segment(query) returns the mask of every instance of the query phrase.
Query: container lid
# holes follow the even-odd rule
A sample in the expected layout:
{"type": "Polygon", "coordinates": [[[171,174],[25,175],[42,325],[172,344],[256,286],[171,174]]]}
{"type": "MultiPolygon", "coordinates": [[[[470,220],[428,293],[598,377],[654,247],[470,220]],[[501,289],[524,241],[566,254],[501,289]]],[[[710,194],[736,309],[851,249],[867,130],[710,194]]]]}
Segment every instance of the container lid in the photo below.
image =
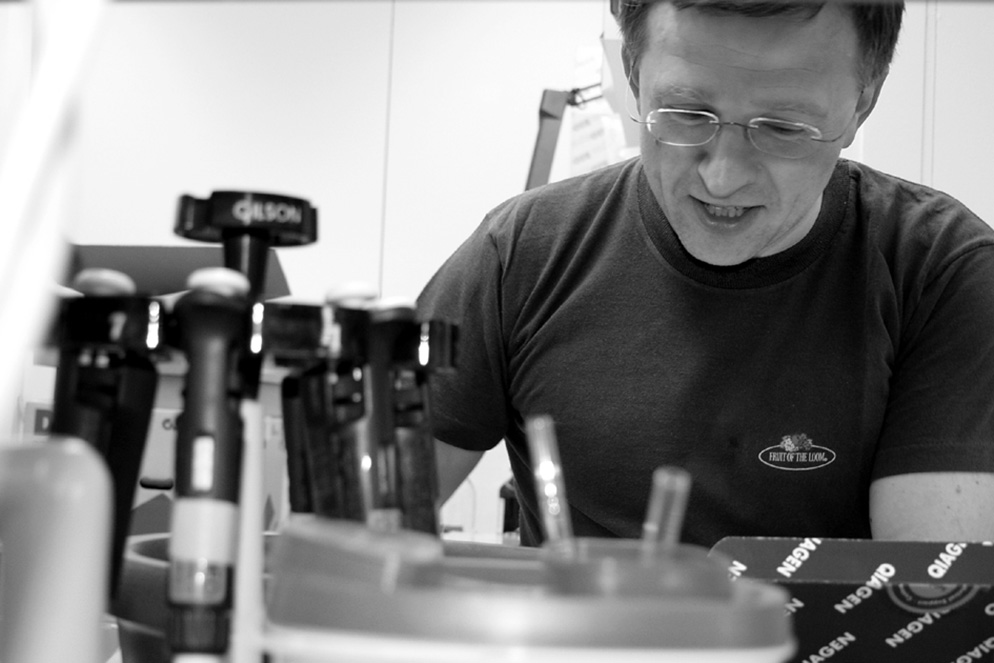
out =
{"type": "Polygon", "coordinates": [[[281,626],[326,629],[449,642],[527,646],[677,649],[749,649],[775,647],[791,642],[790,626],[784,610],[787,592],[771,585],[742,580],[729,584],[728,591],[689,591],[630,594],[594,592],[563,593],[550,585],[541,558],[446,558],[440,540],[411,532],[378,536],[352,524],[318,519],[292,524],[279,537],[272,560],[267,613],[272,622],[281,626]]]}
{"type": "Polygon", "coordinates": [[[641,540],[610,538],[579,538],[542,548],[541,556],[546,572],[546,582],[552,591],[572,595],[654,596],[660,598],[731,599],[732,585],[728,571],[730,562],[722,556],[710,556],[706,548],[687,545],[676,546],[672,550],[657,546],[647,551],[641,540]]]}

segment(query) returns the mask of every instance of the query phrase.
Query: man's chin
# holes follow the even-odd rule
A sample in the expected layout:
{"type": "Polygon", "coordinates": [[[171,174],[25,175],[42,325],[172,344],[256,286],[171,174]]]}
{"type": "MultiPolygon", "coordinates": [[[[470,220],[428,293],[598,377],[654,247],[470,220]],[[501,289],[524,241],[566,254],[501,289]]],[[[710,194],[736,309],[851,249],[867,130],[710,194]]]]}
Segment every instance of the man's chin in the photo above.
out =
{"type": "Polygon", "coordinates": [[[695,238],[691,241],[685,241],[681,238],[680,240],[687,252],[698,261],[716,267],[734,267],[742,264],[756,257],[755,251],[740,245],[722,245],[728,243],[715,241],[710,238],[695,238]]]}

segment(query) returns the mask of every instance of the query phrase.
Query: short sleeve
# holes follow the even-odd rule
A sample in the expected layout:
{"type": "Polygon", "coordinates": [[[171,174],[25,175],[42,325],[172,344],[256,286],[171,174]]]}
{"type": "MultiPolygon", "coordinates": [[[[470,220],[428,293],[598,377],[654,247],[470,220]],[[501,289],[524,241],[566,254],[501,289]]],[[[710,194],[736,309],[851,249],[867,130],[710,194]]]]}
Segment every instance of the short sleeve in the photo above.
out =
{"type": "Polygon", "coordinates": [[[460,448],[482,451],[492,448],[503,438],[507,427],[506,367],[505,346],[502,338],[500,296],[502,267],[496,244],[490,230],[497,221],[497,212],[493,212],[440,268],[428,283],[418,299],[418,314],[421,319],[445,320],[458,326],[454,370],[434,375],[428,387],[432,430],[437,439],[460,448]]]}
{"type": "Polygon", "coordinates": [[[922,472],[961,471],[994,471],[994,247],[986,240],[968,243],[923,280],[921,293],[903,328],[892,380],[890,399],[875,462],[873,477],[922,472]]]}

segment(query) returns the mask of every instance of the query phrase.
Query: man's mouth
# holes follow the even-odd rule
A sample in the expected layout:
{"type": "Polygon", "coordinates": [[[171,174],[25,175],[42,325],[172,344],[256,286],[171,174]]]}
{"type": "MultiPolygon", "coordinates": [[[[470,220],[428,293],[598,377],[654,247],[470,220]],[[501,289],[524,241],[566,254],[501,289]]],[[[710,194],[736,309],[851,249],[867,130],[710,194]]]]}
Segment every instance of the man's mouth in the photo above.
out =
{"type": "Polygon", "coordinates": [[[704,204],[704,206],[709,215],[720,218],[730,219],[734,219],[742,216],[748,208],[741,206],[725,206],[708,204],[704,204]]]}

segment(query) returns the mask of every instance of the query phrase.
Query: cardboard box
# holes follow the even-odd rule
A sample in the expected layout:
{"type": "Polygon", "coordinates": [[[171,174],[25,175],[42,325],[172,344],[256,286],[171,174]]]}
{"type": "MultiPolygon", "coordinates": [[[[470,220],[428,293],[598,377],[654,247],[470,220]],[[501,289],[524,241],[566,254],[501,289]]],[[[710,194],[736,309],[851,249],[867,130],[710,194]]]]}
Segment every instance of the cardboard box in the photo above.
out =
{"type": "MultiPolygon", "coordinates": [[[[66,272],[59,285],[70,286],[75,275],[87,268],[103,268],[116,270],[125,273],[133,279],[139,293],[150,295],[165,295],[185,290],[188,276],[194,271],[201,268],[224,266],[223,248],[219,245],[207,244],[193,244],[173,246],[77,245],[72,245],[66,272]]],[[[289,295],[290,290],[276,252],[273,248],[269,248],[263,298],[268,299],[289,295]]]]}
{"type": "Polygon", "coordinates": [[[807,538],[732,538],[722,539],[712,550],[732,560],[730,571],[734,577],[747,577],[775,583],[787,589],[792,596],[785,608],[792,616],[798,647],[793,663],[911,663],[991,663],[994,657],[994,543],[928,542],[901,542],[807,538]]]}

